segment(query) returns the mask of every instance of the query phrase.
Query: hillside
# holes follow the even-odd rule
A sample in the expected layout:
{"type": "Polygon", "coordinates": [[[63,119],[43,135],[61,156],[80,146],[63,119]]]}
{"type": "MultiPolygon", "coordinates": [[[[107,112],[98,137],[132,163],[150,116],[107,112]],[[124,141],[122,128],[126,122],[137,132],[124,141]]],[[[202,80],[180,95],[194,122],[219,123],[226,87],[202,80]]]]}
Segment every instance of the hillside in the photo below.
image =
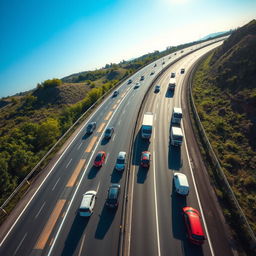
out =
{"type": "MultiPolygon", "coordinates": [[[[193,95],[200,118],[205,130],[230,184],[255,233],[256,231],[256,129],[256,64],[256,21],[254,20],[233,33],[222,45],[205,59],[197,70],[193,83],[193,95]]],[[[237,228],[234,224],[235,219],[233,219],[235,213],[227,207],[224,211],[225,216],[235,229],[237,228]]],[[[216,191],[221,201],[225,201],[224,195],[227,192],[217,185],[216,191]]],[[[218,181],[218,176],[214,178],[218,181]]]]}

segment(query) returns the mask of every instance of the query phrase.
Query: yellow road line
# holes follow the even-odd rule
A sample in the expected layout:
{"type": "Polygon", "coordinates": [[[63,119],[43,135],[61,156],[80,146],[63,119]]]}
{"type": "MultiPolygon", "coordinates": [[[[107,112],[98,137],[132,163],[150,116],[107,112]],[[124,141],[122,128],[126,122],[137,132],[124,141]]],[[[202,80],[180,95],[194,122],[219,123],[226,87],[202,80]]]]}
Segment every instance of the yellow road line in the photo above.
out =
{"type": "Polygon", "coordinates": [[[125,95],[125,94],[124,92],[121,96],[122,99],[125,95]]]}
{"type": "Polygon", "coordinates": [[[116,103],[113,107],[114,110],[117,106],[117,105],[116,103]]]}
{"type": "Polygon", "coordinates": [[[120,101],[120,98],[117,102],[117,105],[120,101]]]}
{"type": "Polygon", "coordinates": [[[112,114],[113,112],[114,111],[110,111],[105,118],[105,120],[108,120],[112,114]]]}
{"type": "Polygon", "coordinates": [[[105,123],[102,123],[98,129],[98,130],[96,131],[100,133],[103,129],[105,125],[105,123]]]}
{"type": "Polygon", "coordinates": [[[94,136],[90,142],[86,150],[84,151],[87,152],[91,152],[92,149],[97,139],[97,136],[94,136]]]}
{"type": "Polygon", "coordinates": [[[81,171],[83,166],[84,166],[85,162],[85,160],[83,159],[81,159],[75,169],[75,170],[69,180],[66,186],[67,187],[72,187],[74,186],[78,176],[79,175],[81,171]]]}
{"type": "Polygon", "coordinates": [[[44,249],[45,246],[54,227],[61,212],[63,208],[66,201],[66,200],[62,200],[64,199],[58,201],[53,211],[50,216],[50,217],[41,234],[36,244],[34,249],[44,249]]]}

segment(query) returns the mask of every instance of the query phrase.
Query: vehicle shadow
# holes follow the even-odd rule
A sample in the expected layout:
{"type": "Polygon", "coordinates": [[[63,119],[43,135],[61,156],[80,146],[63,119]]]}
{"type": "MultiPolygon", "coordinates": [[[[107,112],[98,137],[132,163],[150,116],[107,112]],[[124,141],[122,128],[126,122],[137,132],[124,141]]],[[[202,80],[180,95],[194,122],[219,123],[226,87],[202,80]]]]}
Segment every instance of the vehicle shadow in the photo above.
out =
{"type": "Polygon", "coordinates": [[[187,204],[186,200],[187,201],[185,196],[178,195],[175,191],[174,185],[174,181],[172,181],[172,191],[171,198],[172,204],[171,202],[172,221],[172,225],[173,237],[180,240],[186,240],[186,232],[185,225],[183,219],[182,212],[182,208],[186,206],[187,204]]]}
{"type": "Polygon", "coordinates": [[[171,142],[169,142],[168,157],[168,167],[169,169],[178,170],[182,167],[183,163],[181,156],[181,148],[177,146],[173,146],[172,147],[171,142]]]}
{"type": "Polygon", "coordinates": [[[142,184],[144,183],[147,177],[149,169],[141,167],[140,165],[138,170],[137,177],[137,183],[142,184]]]}
{"type": "Polygon", "coordinates": [[[172,225],[173,237],[177,239],[181,240],[181,245],[183,249],[184,255],[203,256],[203,252],[201,246],[194,245],[190,243],[187,237],[187,233],[185,225],[182,214],[182,208],[186,206],[187,206],[186,197],[177,194],[174,189],[174,181],[173,184],[173,188],[171,198],[172,202],[170,211],[172,212],[172,225]]]}
{"type": "Polygon", "coordinates": [[[112,173],[111,176],[111,183],[119,183],[123,175],[123,172],[126,170],[122,171],[118,171],[114,168],[112,173]]]}
{"type": "Polygon", "coordinates": [[[110,139],[103,138],[101,142],[101,145],[106,145],[109,141],[110,139]]]}
{"type": "Polygon", "coordinates": [[[76,250],[78,246],[82,236],[85,231],[86,228],[89,221],[89,218],[84,218],[80,216],[77,214],[74,220],[65,242],[63,250],[61,254],[63,256],[67,256],[74,255],[76,250]]]}
{"type": "Polygon", "coordinates": [[[85,140],[90,137],[91,134],[85,133],[82,138],[82,140],[85,140]]]}
{"type": "Polygon", "coordinates": [[[139,166],[140,164],[141,152],[146,151],[148,150],[150,143],[150,141],[141,138],[141,129],[140,129],[137,134],[134,142],[133,149],[132,164],[135,165],[139,166]]]}
{"type": "Polygon", "coordinates": [[[112,209],[108,209],[106,205],[104,205],[103,209],[100,215],[100,219],[97,227],[95,233],[95,238],[98,239],[102,240],[108,231],[114,219],[116,212],[116,210],[112,209]]]}
{"type": "Polygon", "coordinates": [[[174,91],[167,90],[165,96],[167,98],[173,98],[174,94],[174,91]]]}
{"type": "Polygon", "coordinates": [[[88,179],[92,179],[95,178],[98,173],[100,169],[99,167],[92,166],[88,173],[87,177],[88,179]]]}

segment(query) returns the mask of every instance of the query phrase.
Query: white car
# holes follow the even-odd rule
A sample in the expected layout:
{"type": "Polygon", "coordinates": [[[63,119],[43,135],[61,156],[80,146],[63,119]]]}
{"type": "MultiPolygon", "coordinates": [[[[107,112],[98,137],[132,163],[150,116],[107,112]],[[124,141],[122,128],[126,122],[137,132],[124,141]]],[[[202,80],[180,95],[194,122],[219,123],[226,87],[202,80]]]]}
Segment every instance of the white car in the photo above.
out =
{"type": "Polygon", "coordinates": [[[174,174],[174,179],[173,177],[174,181],[175,191],[179,194],[185,196],[187,196],[189,193],[189,186],[187,178],[185,174],[176,172],[174,174]]]}
{"type": "Polygon", "coordinates": [[[138,82],[137,82],[134,87],[134,89],[136,89],[140,87],[140,83],[138,82]]]}
{"type": "Polygon", "coordinates": [[[126,159],[126,152],[121,152],[123,151],[119,152],[116,163],[115,168],[116,170],[121,171],[125,169],[126,159]]]}
{"type": "Polygon", "coordinates": [[[88,217],[92,215],[94,206],[95,205],[96,197],[97,192],[92,190],[91,191],[87,191],[83,196],[82,201],[79,208],[79,215],[82,217],[88,217]]]}

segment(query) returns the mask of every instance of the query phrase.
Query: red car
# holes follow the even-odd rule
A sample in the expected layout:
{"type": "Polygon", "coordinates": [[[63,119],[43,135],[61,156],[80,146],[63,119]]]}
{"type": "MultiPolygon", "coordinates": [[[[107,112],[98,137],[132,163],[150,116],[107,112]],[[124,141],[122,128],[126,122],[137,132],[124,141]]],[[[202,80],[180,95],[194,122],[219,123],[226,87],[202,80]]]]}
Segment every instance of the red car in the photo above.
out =
{"type": "Polygon", "coordinates": [[[202,224],[201,221],[199,212],[195,209],[191,207],[184,207],[183,210],[184,221],[187,229],[188,237],[191,243],[198,245],[202,245],[204,243],[205,237],[202,224]]]}
{"type": "Polygon", "coordinates": [[[149,168],[150,164],[151,157],[151,153],[147,151],[143,151],[145,152],[142,152],[141,157],[141,166],[145,168],[149,168]]]}
{"type": "Polygon", "coordinates": [[[105,161],[106,155],[107,154],[103,151],[99,151],[95,159],[94,164],[95,167],[101,167],[105,161]]]}

